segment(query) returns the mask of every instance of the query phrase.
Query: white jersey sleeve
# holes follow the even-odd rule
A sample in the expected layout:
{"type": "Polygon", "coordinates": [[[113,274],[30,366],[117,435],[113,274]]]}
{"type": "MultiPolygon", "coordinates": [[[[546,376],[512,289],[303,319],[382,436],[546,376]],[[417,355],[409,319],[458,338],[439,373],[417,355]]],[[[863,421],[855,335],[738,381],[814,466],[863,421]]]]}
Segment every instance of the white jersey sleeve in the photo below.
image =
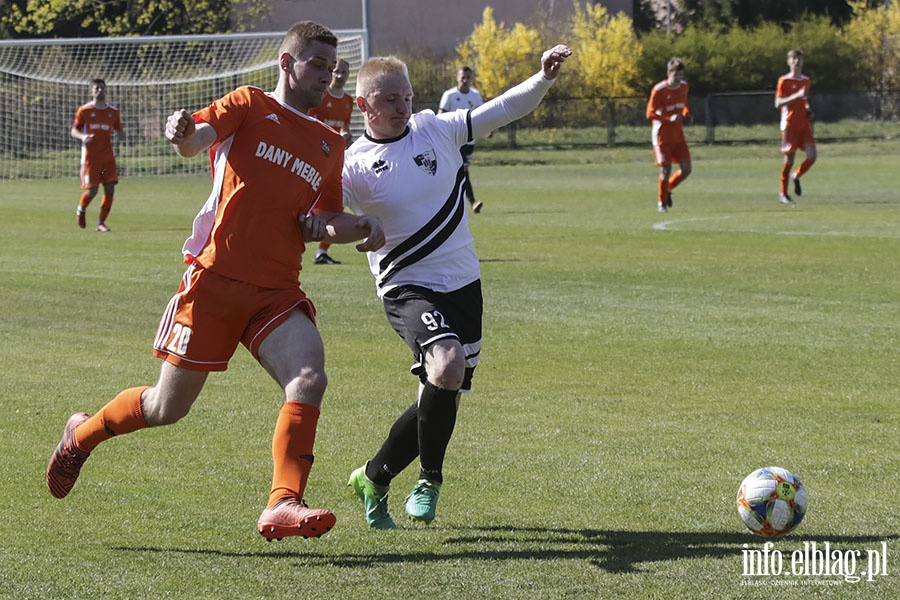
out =
{"type": "Polygon", "coordinates": [[[539,72],[527,80],[517,85],[490,101],[472,110],[472,125],[474,137],[483,137],[495,130],[529,114],[538,106],[555,80],[545,79],[543,72],[539,72]]]}

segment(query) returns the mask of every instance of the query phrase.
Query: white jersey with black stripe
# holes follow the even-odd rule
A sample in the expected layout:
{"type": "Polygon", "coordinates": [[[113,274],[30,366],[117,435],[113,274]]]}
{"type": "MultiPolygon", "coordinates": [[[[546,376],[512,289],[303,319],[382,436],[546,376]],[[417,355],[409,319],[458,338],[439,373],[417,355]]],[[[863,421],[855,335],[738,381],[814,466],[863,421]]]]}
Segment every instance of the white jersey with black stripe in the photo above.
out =
{"type": "Polygon", "coordinates": [[[387,243],[378,251],[368,253],[369,266],[374,276],[379,297],[391,289],[403,285],[419,285],[438,292],[452,292],[480,279],[480,269],[468,223],[462,183],[465,177],[459,147],[471,139],[470,111],[456,111],[439,115],[428,110],[413,114],[406,133],[396,139],[375,141],[363,135],[346,151],[343,175],[344,205],[357,215],[374,215],[383,222],[387,243]]]}

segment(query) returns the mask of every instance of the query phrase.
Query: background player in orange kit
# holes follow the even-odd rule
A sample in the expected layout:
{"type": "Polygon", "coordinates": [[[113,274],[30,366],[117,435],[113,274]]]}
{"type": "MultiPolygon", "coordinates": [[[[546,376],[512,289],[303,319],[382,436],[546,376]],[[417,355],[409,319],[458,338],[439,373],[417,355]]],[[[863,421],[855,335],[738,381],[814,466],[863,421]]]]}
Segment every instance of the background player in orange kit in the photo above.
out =
{"type": "Polygon", "coordinates": [[[355,100],[352,95],[343,90],[349,77],[349,63],[343,59],[338,59],[337,65],[332,72],[331,81],[328,87],[326,95],[321,105],[310,109],[309,115],[319,119],[339,132],[344,139],[347,147],[352,143],[352,136],[350,128],[352,113],[355,100]]]}
{"type": "Polygon", "coordinates": [[[97,194],[101,183],[104,189],[96,231],[109,232],[105,222],[110,212],[114,197],[115,187],[118,182],[117,166],[112,145],[112,134],[115,130],[118,139],[125,139],[119,110],[106,102],[106,82],[101,79],[95,79],[90,82],[90,92],[92,101],[78,108],[70,135],[82,142],[80,176],[81,186],[83,190],[76,212],[77,225],[84,230],[86,226],[85,211],[97,194]]]}
{"type": "MultiPolygon", "coordinates": [[[[352,142],[352,135],[350,128],[352,113],[355,100],[351,94],[344,92],[344,88],[349,76],[349,63],[345,60],[339,59],[335,68],[332,72],[332,77],[325,98],[320,106],[312,108],[309,112],[310,116],[317,118],[338,131],[344,139],[348,148],[352,142]]],[[[321,241],[317,249],[314,264],[342,264],[333,258],[327,252],[330,246],[329,242],[321,241]]]]}
{"type": "Polygon", "coordinates": [[[685,67],[681,59],[674,57],[667,62],[667,78],[653,87],[647,107],[646,115],[652,122],[652,139],[656,165],[660,167],[658,186],[658,212],[666,212],[672,205],[671,191],[691,174],[692,169],[690,152],[684,136],[682,123],[690,120],[690,112],[688,102],[688,84],[684,81],[685,67]],[[678,163],[679,171],[672,175],[671,171],[673,162],[678,163]]]}
{"type": "MultiPolygon", "coordinates": [[[[337,38],[325,27],[308,21],[295,24],[286,35],[279,51],[279,78],[273,93],[249,86],[240,87],[195,113],[177,110],[166,120],[165,133],[177,153],[188,158],[213,147],[213,191],[198,215],[183,250],[188,267],[160,322],[153,353],[164,361],[156,385],[125,389],[95,414],[75,413],[70,417],[47,469],[47,484],[54,497],[64,498],[75,484],[83,464],[95,447],[113,437],[149,427],[173,424],[188,414],[211,372],[225,370],[239,342],[243,344],[285,392],[272,440],[273,478],[267,503],[257,523],[258,532],[270,540],[289,536],[318,537],[331,529],[337,519],[328,509],[308,509],[303,497],[313,460],[313,445],[326,381],[323,344],[315,323],[315,308],[300,287],[299,274],[306,241],[327,238],[336,243],[367,239],[356,247],[361,251],[375,251],[385,243],[380,220],[343,213],[341,174],[345,143],[338,133],[306,115],[309,109],[322,101],[336,61],[337,38]]],[[[217,507],[206,507],[213,515],[217,507]]]]}
{"type": "Polygon", "coordinates": [[[779,201],[784,204],[794,204],[793,200],[788,194],[788,185],[789,179],[793,180],[794,193],[799,197],[802,193],[800,177],[808,171],[816,161],[817,155],[816,145],[812,130],[811,121],[812,114],[808,102],[811,85],[810,79],[802,73],[804,58],[802,50],[794,48],[788,52],[787,63],[791,72],[780,77],[777,84],[775,103],[775,108],[780,110],[780,127],[782,134],[781,152],[785,156],[781,172],[779,201]],[[797,149],[802,149],[806,155],[805,159],[794,173],[791,173],[797,149]]]}

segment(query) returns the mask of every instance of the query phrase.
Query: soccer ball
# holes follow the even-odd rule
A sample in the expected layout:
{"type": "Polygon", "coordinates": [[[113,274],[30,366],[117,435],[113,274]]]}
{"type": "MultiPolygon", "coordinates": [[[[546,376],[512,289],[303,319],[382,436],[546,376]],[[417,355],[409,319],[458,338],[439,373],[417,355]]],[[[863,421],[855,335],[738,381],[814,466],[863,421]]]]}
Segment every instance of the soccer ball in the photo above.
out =
{"type": "Polygon", "coordinates": [[[804,518],[807,508],[807,494],[801,482],[788,470],[778,467],[765,467],[752,472],[744,479],[739,487],[736,504],[739,515],[748,528],[758,535],[769,538],[777,538],[793,530],[804,518]]]}

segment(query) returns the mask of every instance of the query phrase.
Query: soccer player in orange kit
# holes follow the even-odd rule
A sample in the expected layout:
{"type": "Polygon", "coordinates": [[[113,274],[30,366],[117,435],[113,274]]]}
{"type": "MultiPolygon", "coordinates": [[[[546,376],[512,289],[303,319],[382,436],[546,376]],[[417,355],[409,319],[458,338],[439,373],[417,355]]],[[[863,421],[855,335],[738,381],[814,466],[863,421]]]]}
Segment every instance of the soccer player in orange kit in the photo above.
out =
{"type": "Polygon", "coordinates": [[[172,424],[187,415],[212,371],[224,371],[238,344],[242,343],[285,392],[272,440],[273,478],[267,504],[257,523],[258,532],[269,540],[289,536],[318,537],[331,529],[337,520],[329,510],[308,508],[303,495],[313,460],[313,445],[326,382],[323,344],[315,323],[315,307],[299,286],[299,275],[305,242],[326,238],[338,244],[365,239],[356,248],[362,252],[380,249],[385,239],[380,221],[374,217],[359,217],[343,212],[341,175],[345,143],[339,134],[306,114],[322,101],[336,61],[337,37],[325,27],[308,21],[295,24],[287,33],[279,51],[279,78],[273,93],[249,86],[240,87],[192,115],[184,110],[175,111],[166,121],[165,134],[180,156],[191,157],[213,147],[213,190],[197,217],[183,251],[188,267],[177,294],[171,299],[160,322],[152,352],[163,361],[156,385],[125,389],[92,416],[76,412],[69,419],[47,469],[47,484],[53,496],[63,498],[71,491],[88,456],[102,441],[141,429],[172,424]]]}
{"type": "Polygon", "coordinates": [[[801,49],[793,49],[788,52],[787,63],[791,72],[780,77],[776,89],[775,108],[780,111],[780,128],[782,133],[781,152],[785,156],[781,172],[779,201],[784,204],[794,204],[793,200],[788,194],[789,179],[793,181],[794,193],[799,197],[802,193],[800,179],[812,166],[818,157],[811,122],[812,112],[808,102],[811,85],[810,79],[801,73],[805,57],[801,49]],[[802,149],[806,155],[805,159],[794,173],[791,173],[797,149],[802,149]]]}
{"type": "Polygon", "coordinates": [[[118,178],[117,166],[112,144],[112,135],[114,131],[118,139],[125,139],[119,110],[106,102],[107,85],[103,79],[95,79],[90,82],[90,91],[92,101],[80,107],[77,112],[69,135],[82,142],[80,177],[81,186],[84,191],[80,198],[76,213],[77,225],[83,229],[87,226],[85,211],[97,194],[102,183],[104,189],[96,232],[110,232],[105,222],[111,210],[118,178]]]}
{"type": "MultiPolygon", "coordinates": [[[[352,114],[355,98],[350,94],[343,91],[349,76],[349,63],[345,60],[339,59],[335,68],[332,73],[332,78],[325,97],[321,105],[310,110],[309,114],[330,126],[340,133],[344,139],[348,148],[352,142],[352,135],[350,128],[352,114]]],[[[333,258],[327,252],[331,244],[324,241],[319,243],[314,260],[314,264],[342,264],[333,258]]]]}
{"type": "Polygon", "coordinates": [[[690,175],[692,169],[690,152],[684,136],[682,123],[690,120],[690,111],[688,101],[688,84],[684,81],[685,65],[681,59],[674,57],[667,62],[667,79],[655,85],[652,90],[646,112],[647,118],[652,120],[652,140],[656,165],[660,167],[658,186],[658,212],[665,212],[672,207],[672,198],[671,191],[690,175]],[[672,175],[671,171],[673,162],[679,164],[679,171],[672,175]]]}

